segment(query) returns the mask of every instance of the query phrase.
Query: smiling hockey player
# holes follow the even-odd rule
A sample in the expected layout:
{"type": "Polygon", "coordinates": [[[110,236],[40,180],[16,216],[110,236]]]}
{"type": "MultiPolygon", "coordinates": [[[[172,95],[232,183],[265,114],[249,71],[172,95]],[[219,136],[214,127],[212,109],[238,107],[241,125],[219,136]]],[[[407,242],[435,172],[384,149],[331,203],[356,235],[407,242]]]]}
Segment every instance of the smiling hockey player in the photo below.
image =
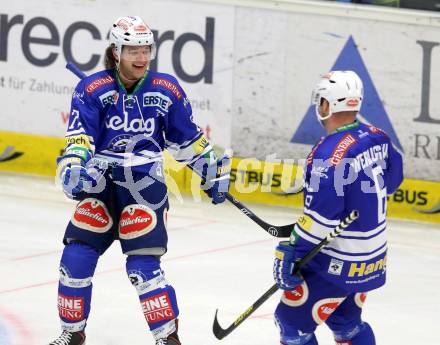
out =
{"type": "Polygon", "coordinates": [[[78,84],[72,97],[71,114],[66,135],[66,147],[64,155],[58,159],[57,173],[61,179],[64,193],[79,202],[64,235],[65,246],[61,260],[58,294],[58,307],[63,333],[50,345],[80,345],[85,343],[85,329],[90,310],[92,287],[92,278],[99,258],[109,247],[115,239],[119,238],[122,250],[127,255],[126,270],[129,278],[138,293],[142,310],[157,345],[181,345],[177,332],[177,320],[179,313],[174,289],[167,281],[160,266],[160,257],[167,252],[166,220],[168,207],[167,190],[163,177],[162,150],[167,147],[177,160],[185,163],[205,180],[204,188],[216,204],[223,202],[229,187],[228,159],[217,160],[210,144],[198,127],[192,120],[192,110],[184,92],[175,78],[170,75],[148,71],[149,63],[155,57],[156,49],[152,32],[140,17],[128,17],[117,18],[110,32],[110,44],[106,52],[106,69],[83,79],[78,84]]]}
{"type": "Polygon", "coordinates": [[[315,88],[312,96],[318,118],[328,134],[315,145],[307,158],[305,169],[304,214],[299,218],[289,241],[278,243],[274,265],[274,278],[278,286],[285,291],[275,312],[275,319],[280,331],[281,345],[318,345],[314,332],[319,324],[325,322],[333,332],[337,345],[376,345],[374,334],[370,325],[361,319],[362,307],[368,291],[381,287],[385,282],[387,245],[386,236],[386,221],[387,195],[393,193],[402,182],[403,176],[402,158],[393,146],[388,136],[380,129],[359,122],[356,117],[363,100],[363,87],[360,78],[353,71],[335,71],[324,75],[315,88]],[[341,235],[328,245],[308,264],[301,271],[301,275],[292,275],[296,259],[301,258],[320,241],[353,210],[359,210],[360,216],[341,235]]]}

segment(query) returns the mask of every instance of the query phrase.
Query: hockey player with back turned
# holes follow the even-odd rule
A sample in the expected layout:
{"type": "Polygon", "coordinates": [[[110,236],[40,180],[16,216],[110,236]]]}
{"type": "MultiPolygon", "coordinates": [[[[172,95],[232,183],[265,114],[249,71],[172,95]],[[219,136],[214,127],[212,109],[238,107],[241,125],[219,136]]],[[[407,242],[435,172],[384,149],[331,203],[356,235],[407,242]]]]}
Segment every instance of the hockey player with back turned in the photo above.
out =
{"type": "Polygon", "coordinates": [[[217,160],[210,144],[197,125],[193,123],[191,107],[184,92],[175,78],[166,74],[149,71],[148,67],[156,52],[153,34],[140,17],[121,17],[114,23],[110,33],[110,45],[106,51],[106,69],[81,80],[75,90],[72,98],[71,113],[66,134],[66,147],[64,155],[58,159],[57,173],[61,180],[64,191],[69,197],[79,201],[65,232],[64,241],[65,246],[60,264],[60,277],[58,291],[58,308],[63,333],[50,345],[81,345],[85,343],[85,329],[90,310],[92,287],[92,278],[99,258],[109,247],[118,238],[123,252],[127,255],[126,270],[130,281],[137,291],[143,313],[157,345],[181,345],[177,332],[179,311],[175,291],[165,278],[160,265],[160,257],[167,252],[167,222],[168,200],[162,165],[162,151],[166,147],[178,161],[184,162],[207,182],[202,186],[215,204],[223,202],[229,186],[228,158],[217,160]]]}
{"type": "Polygon", "coordinates": [[[319,141],[308,155],[305,168],[304,209],[295,226],[290,241],[280,242],[276,249],[273,274],[277,285],[284,291],[275,312],[275,319],[280,331],[281,345],[318,345],[314,332],[316,327],[324,322],[332,331],[337,345],[376,345],[373,331],[369,324],[361,319],[362,308],[367,292],[385,285],[387,244],[386,237],[386,220],[387,194],[393,193],[402,181],[402,157],[393,146],[388,136],[378,128],[359,122],[356,117],[363,100],[363,85],[357,74],[351,71],[335,71],[324,75],[315,88],[312,96],[318,118],[328,134],[319,141]],[[353,210],[358,210],[360,215],[346,230],[328,245],[296,275],[292,275],[296,260],[303,257],[353,210]]]}

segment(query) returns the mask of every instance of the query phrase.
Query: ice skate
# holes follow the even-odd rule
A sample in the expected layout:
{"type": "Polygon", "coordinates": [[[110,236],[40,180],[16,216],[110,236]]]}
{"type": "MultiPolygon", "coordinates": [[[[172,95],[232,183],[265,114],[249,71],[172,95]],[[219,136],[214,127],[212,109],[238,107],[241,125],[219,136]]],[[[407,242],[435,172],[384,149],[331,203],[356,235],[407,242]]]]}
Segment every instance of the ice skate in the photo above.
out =
{"type": "Polygon", "coordinates": [[[157,339],[155,345],[181,345],[181,343],[178,337],[177,332],[174,332],[166,338],[157,339]]]}
{"type": "MultiPolygon", "coordinates": [[[[55,340],[48,345],[81,345],[85,344],[85,338],[86,340],[85,332],[83,331],[75,332],[63,331],[61,335],[55,340]]],[[[174,344],[172,343],[164,343],[167,344],[174,344]]],[[[177,343],[175,344],[179,344],[181,343],[177,343]]]]}

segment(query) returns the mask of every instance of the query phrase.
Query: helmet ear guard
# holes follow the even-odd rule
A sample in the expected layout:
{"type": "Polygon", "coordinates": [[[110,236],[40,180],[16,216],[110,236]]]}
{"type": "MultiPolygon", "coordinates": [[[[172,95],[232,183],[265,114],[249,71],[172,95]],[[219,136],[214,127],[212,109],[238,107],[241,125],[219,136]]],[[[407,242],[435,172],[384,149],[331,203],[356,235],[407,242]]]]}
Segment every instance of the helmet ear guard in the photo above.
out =
{"type": "Polygon", "coordinates": [[[351,71],[333,71],[321,76],[321,79],[312,92],[312,104],[315,104],[317,118],[321,121],[330,118],[335,113],[346,111],[359,111],[361,107],[363,98],[363,85],[361,80],[355,72],[351,71]],[[326,99],[329,103],[329,113],[323,117],[319,112],[319,106],[320,108],[322,98],[326,99]]]}

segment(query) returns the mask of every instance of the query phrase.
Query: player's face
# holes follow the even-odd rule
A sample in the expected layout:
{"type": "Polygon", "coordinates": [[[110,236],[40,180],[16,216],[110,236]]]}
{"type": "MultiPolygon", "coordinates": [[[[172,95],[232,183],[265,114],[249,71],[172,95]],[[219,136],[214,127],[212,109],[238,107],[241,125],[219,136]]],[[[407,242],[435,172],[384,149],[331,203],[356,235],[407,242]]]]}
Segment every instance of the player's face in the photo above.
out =
{"type": "Polygon", "coordinates": [[[131,80],[138,79],[142,78],[149,65],[151,53],[151,46],[124,46],[122,50],[120,66],[120,70],[122,74],[126,77],[131,80]]]}

